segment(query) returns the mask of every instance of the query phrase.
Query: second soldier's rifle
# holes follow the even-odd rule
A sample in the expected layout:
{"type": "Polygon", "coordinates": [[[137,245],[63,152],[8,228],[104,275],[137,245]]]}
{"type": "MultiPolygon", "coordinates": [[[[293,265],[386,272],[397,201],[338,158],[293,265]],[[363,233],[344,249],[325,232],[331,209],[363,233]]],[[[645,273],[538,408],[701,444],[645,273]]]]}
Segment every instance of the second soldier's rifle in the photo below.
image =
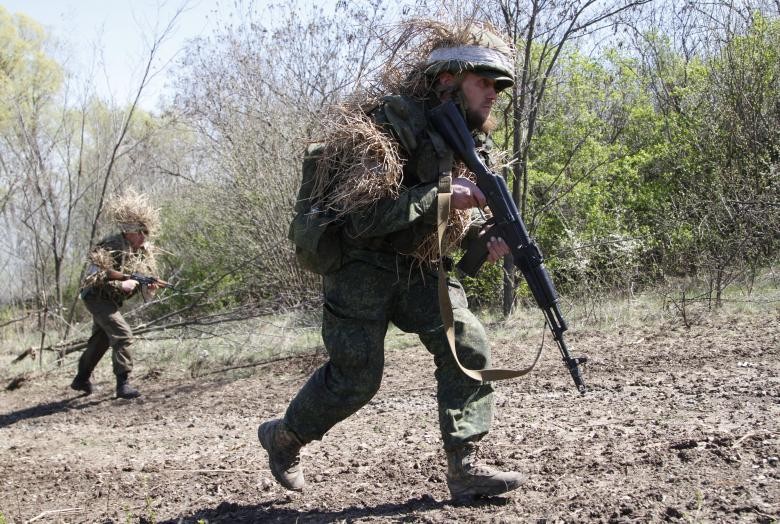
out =
{"type": "Polygon", "coordinates": [[[168,282],[154,276],[144,275],[140,273],[133,273],[128,275],[116,270],[108,270],[107,274],[110,280],[118,280],[122,281],[127,280],[135,280],[142,286],[155,285],[160,288],[168,288],[177,291],[174,285],[168,282]]]}
{"type": "Polygon", "coordinates": [[[449,146],[475,176],[477,185],[484,194],[493,217],[485,224],[491,228],[464,255],[456,267],[469,276],[475,276],[488,256],[487,242],[490,237],[502,237],[510,248],[515,266],[520,269],[538,305],[543,311],[548,325],[560,350],[564,362],[570,373],[579,392],[585,394],[585,387],[579,367],[579,363],[586,363],[587,357],[571,357],[562,335],[568,329],[558,304],[558,296],[549,274],[543,264],[543,257],[538,247],[530,237],[504,179],[490,171],[477,153],[474,140],[456,103],[449,101],[441,104],[429,112],[430,121],[449,146]]]}

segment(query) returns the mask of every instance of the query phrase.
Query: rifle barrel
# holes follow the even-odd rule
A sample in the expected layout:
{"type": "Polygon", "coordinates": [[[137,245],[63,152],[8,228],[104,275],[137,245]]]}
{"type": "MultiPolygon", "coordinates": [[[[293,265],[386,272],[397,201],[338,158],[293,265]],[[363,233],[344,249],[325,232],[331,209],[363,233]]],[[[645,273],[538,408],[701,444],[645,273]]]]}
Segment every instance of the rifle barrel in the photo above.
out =
{"type": "MultiPolygon", "coordinates": [[[[437,131],[477,178],[477,185],[484,194],[495,221],[492,229],[507,242],[512,252],[515,265],[520,269],[539,307],[543,310],[548,324],[558,345],[565,363],[580,393],[585,393],[585,386],[578,365],[587,361],[585,357],[571,357],[563,339],[563,333],[568,329],[558,306],[558,296],[553,283],[543,263],[543,255],[530,236],[504,179],[490,170],[478,155],[473,138],[466,125],[461,112],[453,101],[446,101],[429,112],[430,119],[437,131]]],[[[474,272],[478,269],[483,261],[479,261],[474,272]]]]}

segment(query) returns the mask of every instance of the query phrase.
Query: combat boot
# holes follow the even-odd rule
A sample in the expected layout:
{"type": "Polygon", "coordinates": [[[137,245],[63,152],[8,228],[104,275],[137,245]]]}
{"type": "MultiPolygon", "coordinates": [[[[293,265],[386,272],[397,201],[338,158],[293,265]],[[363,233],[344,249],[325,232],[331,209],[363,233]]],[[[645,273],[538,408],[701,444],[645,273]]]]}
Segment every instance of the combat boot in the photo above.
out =
{"type": "Polygon", "coordinates": [[[273,476],[281,485],[290,490],[297,491],[302,491],[305,484],[303,473],[300,463],[300,450],[303,444],[298,437],[284,423],[281,419],[274,419],[261,424],[258,429],[258,437],[261,444],[268,453],[269,459],[269,466],[273,476]]]}
{"type": "Polygon", "coordinates": [[[472,442],[466,442],[465,444],[450,451],[447,451],[448,469],[446,477],[448,486],[453,499],[469,496],[490,496],[503,494],[519,487],[525,478],[518,472],[503,472],[481,464],[477,463],[478,446],[472,442]]]}
{"type": "Polygon", "coordinates": [[[78,374],[77,374],[70,386],[72,390],[80,391],[84,393],[84,395],[89,395],[93,393],[94,389],[92,384],[89,378],[85,378],[78,374]]]}
{"type": "Polygon", "coordinates": [[[116,398],[131,399],[136,398],[140,396],[140,392],[136,388],[132,386],[128,383],[128,374],[117,375],[116,398]]]}

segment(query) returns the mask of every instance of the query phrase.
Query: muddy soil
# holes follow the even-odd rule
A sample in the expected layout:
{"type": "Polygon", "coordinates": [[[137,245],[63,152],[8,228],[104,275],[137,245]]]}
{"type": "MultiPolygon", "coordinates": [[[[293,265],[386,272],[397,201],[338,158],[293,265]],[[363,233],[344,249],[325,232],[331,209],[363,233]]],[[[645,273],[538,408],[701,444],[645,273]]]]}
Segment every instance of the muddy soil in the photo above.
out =
{"type": "MultiPolygon", "coordinates": [[[[777,522],[780,513],[780,318],[776,310],[771,317],[711,317],[689,328],[671,324],[609,330],[579,330],[568,337],[573,354],[588,354],[587,395],[578,395],[553,346],[549,348],[531,376],[499,384],[494,429],[483,443],[486,462],[524,472],[528,480],[522,488],[503,498],[454,502],[449,499],[437,423],[431,359],[421,346],[389,350],[383,386],[369,406],[302,451],[308,489],[302,494],[287,492],[273,481],[255,434],[259,422],[282,413],[288,401],[322,359],[309,357],[256,366],[240,377],[228,372],[183,379],[169,374],[137,374],[135,383],[145,395],[137,401],[114,400],[108,358],[101,364],[97,394],[79,398],[68,387],[70,377],[67,370],[0,395],[0,511],[7,522],[707,522],[777,522]]],[[[517,364],[518,354],[530,360],[538,340],[494,339],[496,361],[517,364]]]]}

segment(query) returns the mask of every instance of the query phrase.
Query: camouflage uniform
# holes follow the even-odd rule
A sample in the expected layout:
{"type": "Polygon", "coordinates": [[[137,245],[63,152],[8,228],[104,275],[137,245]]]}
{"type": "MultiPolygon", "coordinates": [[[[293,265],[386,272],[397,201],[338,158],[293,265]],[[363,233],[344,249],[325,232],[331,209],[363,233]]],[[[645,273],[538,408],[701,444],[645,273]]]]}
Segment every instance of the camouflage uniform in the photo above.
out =
{"type": "MultiPolygon", "coordinates": [[[[97,277],[91,280],[90,284],[84,286],[81,291],[81,297],[87,309],[93,316],[92,334],[78,364],[78,376],[88,378],[109,347],[113,347],[112,360],[114,375],[125,376],[131,372],[133,365],[130,350],[132,339],[131,328],[119,311],[124,300],[135,293],[128,294],[121,290],[121,281],[111,280],[98,272],[97,277]]],[[[130,243],[120,234],[115,234],[105,238],[98,243],[94,250],[102,249],[110,252],[113,260],[113,270],[122,271],[127,265],[127,259],[131,251],[130,243]]],[[[133,253],[135,257],[143,254],[133,253]]],[[[92,266],[90,270],[98,270],[92,266]]]]}
{"type": "MultiPolygon", "coordinates": [[[[342,232],[345,257],[340,269],[325,276],[322,335],[330,360],[317,370],[292,401],[283,420],[303,443],[321,439],[329,429],[355,412],[369,401],[379,388],[384,367],[384,339],[390,321],[405,332],[416,333],[434,358],[440,428],[446,450],[480,438],[488,432],[492,417],[493,387],[465,376],[458,368],[447,342],[439,310],[436,268],[418,266],[411,257],[401,254],[412,252],[424,237],[435,231],[437,184],[440,174],[452,170],[453,154],[427,123],[425,105],[406,97],[391,96],[373,113],[373,117],[397,139],[404,154],[404,188],[397,199],[381,199],[371,209],[347,216],[342,232]]],[[[454,313],[456,347],[459,359],[467,368],[480,369],[490,365],[490,351],[483,326],[469,310],[463,288],[455,277],[448,277],[448,285],[454,313]]]]}
{"type": "MultiPolygon", "coordinates": [[[[265,421],[258,428],[259,442],[268,453],[269,471],[283,487],[300,492],[306,487],[299,451],[309,441],[322,438],[329,429],[367,403],[379,389],[384,367],[384,339],[390,321],[406,332],[416,333],[434,358],[440,426],[447,458],[447,485],[453,498],[498,495],[517,489],[523,482],[523,474],[495,469],[479,462],[477,442],[488,432],[492,418],[493,392],[491,385],[471,379],[462,372],[450,350],[439,309],[437,272],[406,254],[428,251],[426,243],[437,229],[438,185],[443,176],[452,173],[453,153],[427,120],[427,96],[432,106],[449,99],[460,103],[467,126],[482,127],[498,92],[513,85],[514,71],[511,48],[497,35],[482,26],[462,26],[456,31],[432,20],[409,23],[408,29],[428,31],[426,44],[431,46],[424,63],[400,60],[387,65],[388,79],[406,78],[394,87],[407,95],[387,96],[370,116],[396,140],[403,165],[402,182],[398,196],[379,199],[370,208],[348,213],[336,235],[328,224],[328,209],[319,209],[314,189],[337,173],[312,174],[314,151],[310,149],[304,162],[302,182],[290,232],[301,266],[324,275],[323,341],[331,359],[316,371],[289,405],[284,418],[265,421]],[[406,72],[403,63],[415,65],[406,72]]],[[[468,309],[462,287],[454,277],[445,277],[453,308],[456,354],[465,367],[482,368],[490,365],[490,353],[483,327],[468,309]]],[[[457,182],[457,210],[479,203],[484,195],[465,181],[457,182]]],[[[503,241],[488,247],[495,258],[506,252],[503,241]]],[[[398,48],[410,42],[403,32],[398,48]]]]}

